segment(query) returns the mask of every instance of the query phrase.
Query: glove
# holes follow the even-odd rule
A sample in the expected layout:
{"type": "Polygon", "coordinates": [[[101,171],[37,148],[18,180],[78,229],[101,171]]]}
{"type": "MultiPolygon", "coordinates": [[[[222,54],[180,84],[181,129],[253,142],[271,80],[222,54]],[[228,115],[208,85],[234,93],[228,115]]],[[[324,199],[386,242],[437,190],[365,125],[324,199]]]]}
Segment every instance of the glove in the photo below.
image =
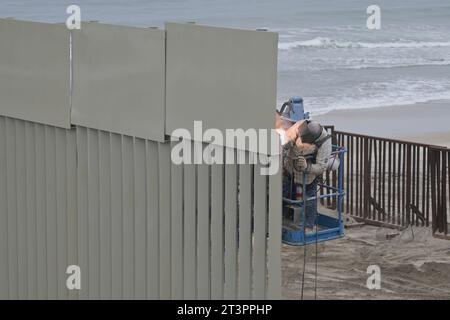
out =
{"type": "Polygon", "coordinates": [[[305,158],[306,157],[301,156],[294,160],[294,164],[293,164],[296,171],[300,171],[305,172],[308,166],[307,162],[305,158]]]}

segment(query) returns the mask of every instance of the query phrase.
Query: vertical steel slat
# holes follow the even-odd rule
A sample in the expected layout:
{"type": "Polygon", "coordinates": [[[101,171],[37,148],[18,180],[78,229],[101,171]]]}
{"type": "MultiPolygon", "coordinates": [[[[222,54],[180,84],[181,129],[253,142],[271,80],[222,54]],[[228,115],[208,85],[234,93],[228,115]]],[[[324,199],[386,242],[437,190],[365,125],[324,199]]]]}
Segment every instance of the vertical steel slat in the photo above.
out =
{"type": "Polygon", "coordinates": [[[412,158],[412,152],[411,147],[409,144],[406,148],[406,165],[405,172],[406,178],[405,176],[406,183],[404,186],[406,187],[405,196],[404,208],[405,212],[405,222],[408,226],[411,222],[411,212],[410,205],[412,196],[411,191],[411,176],[412,170],[411,166],[413,165],[412,158]]]}
{"type": "MultiPolygon", "coordinates": [[[[413,146],[413,164],[412,171],[413,169],[412,176],[412,186],[413,190],[411,198],[411,203],[420,210],[419,197],[419,190],[420,162],[419,147],[417,146],[413,146]]],[[[412,224],[416,225],[418,221],[417,222],[418,218],[415,213],[412,210],[411,215],[412,224]]]]}
{"type": "Polygon", "coordinates": [[[38,299],[48,299],[47,287],[48,285],[47,278],[47,266],[46,225],[46,192],[45,188],[46,182],[45,148],[45,126],[37,123],[35,126],[35,134],[36,144],[35,148],[36,156],[36,219],[37,249],[37,281],[38,299]]]}
{"type": "Polygon", "coordinates": [[[224,220],[224,171],[223,173],[224,166],[221,164],[213,164],[211,168],[211,299],[216,300],[223,299],[224,287],[224,220]]]}
{"type": "Polygon", "coordinates": [[[364,141],[361,137],[360,140],[360,161],[359,182],[359,186],[360,184],[359,193],[359,208],[360,216],[365,218],[364,207],[364,201],[365,197],[363,196],[364,194],[364,183],[363,185],[364,179],[364,172],[365,168],[364,157],[364,151],[365,145],[364,141]]]}
{"type": "Polygon", "coordinates": [[[159,297],[159,263],[158,259],[159,255],[159,184],[159,176],[158,143],[151,141],[146,141],[146,183],[147,187],[146,191],[147,199],[147,298],[155,300],[159,297]]]}
{"type": "MultiPolygon", "coordinates": [[[[67,250],[68,258],[67,265],[79,265],[78,260],[77,246],[78,240],[77,234],[78,232],[78,223],[77,218],[78,214],[77,203],[77,153],[76,130],[73,129],[66,132],[66,138],[67,144],[66,148],[67,168],[67,230],[68,246],[67,250]]],[[[68,294],[70,299],[78,299],[78,290],[70,290],[68,294]]]]}
{"type": "Polygon", "coordinates": [[[401,218],[401,208],[402,210],[401,203],[401,166],[402,160],[401,162],[402,156],[402,149],[400,144],[398,144],[398,153],[397,182],[397,204],[396,221],[397,225],[402,223],[401,218]]]}
{"type": "Polygon", "coordinates": [[[405,175],[406,158],[406,154],[405,145],[401,144],[400,148],[402,156],[402,160],[400,164],[399,177],[400,180],[399,185],[401,191],[400,192],[400,208],[399,206],[400,221],[401,225],[404,225],[405,221],[405,209],[404,211],[405,205],[405,181],[406,173],[405,175]]]}
{"type": "MultiPolygon", "coordinates": [[[[237,299],[237,201],[238,197],[237,188],[237,164],[227,164],[225,167],[225,288],[224,295],[225,299],[237,299]]],[[[233,154],[234,159],[236,159],[236,152],[227,148],[226,151],[233,154]]]]}
{"type": "Polygon", "coordinates": [[[100,299],[100,214],[99,199],[100,195],[99,180],[99,142],[98,131],[93,129],[87,129],[88,163],[88,187],[89,191],[88,198],[88,224],[89,244],[89,299],[100,299]]]}
{"type": "MultiPolygon", "coordinates": [[[[373,178],[373,199],[376,201],[374,202],[380,204],[380,199],[378,196],[378,189],[379,179],[380,165],[379,167],[380,162],[380,158],[379,147],[380,141],[375,140],[377,139],[372,139],[373,155],[373,160],[374,166],[373,175],[372,172],[373,178]]],[[[378,215],[378,211],[374,204],[373,209],[373,219],[378,221],[379,220],[378,215]]]]}
{"type": "Polygon", "coordinates": [[[392,218],[391,222],[395,224],[397,220],[396,219],[397,212],[396,207],[396,203],[398,191],[397,190],[396,184],[397,178],[396,180],[397,168],[397,155],[398,157],[397,149],[397,145],[394,141],[393,146],[393,154],[392,168],[393,172],[392,177],[392,218]]]}
{"type": "Polygon", "coordinates": [[[8,215],[7,192],[7,146],[6,139],[7,135],[6,128],[6,118],[1,116],[0,117],[0,258],[0,299],[5,300],[9,298],[9,269],[8,236],[8,215]]]}
{"type": "Polygon", "coordinates": [[[113,299],[123,299],[123,258],[124,254],[123,241],[123,218],[122,191],[123,187],[122,178],[122,136],[111,132],[111,145],[110,150],[111,166],[110,170],[111,184],[111,268],[112,280],[111,287],[113,299]]]}
{"type": "Polygon", "coordinates": [[[444,158],[444,152],[441,150],[439,151],[438,160],[438,214],[439,228],[439,232],[442,233],[444,232],[444,217],[446,214],[446,212],[444,212],[445,206],[444,207],[445,197],[445,187],[444,187],[446,183],[445,179],[444,168],[446,165],[446,161],[444,158]]]}
{"type": "MultiPolygon", "coordinates": [[[[337,185],[337,178],[336,173],[337,172],[333,171],[329,174],[331,174],[331,185],[334,187],[338,186],[337,185]]],[[[331,205],[333,209],[336,208],[336,198],[334,197],[330,198],[329,198],[331,202],[331,205]]],[[[335,145],[340,145],[339,136],[336,136],[335,134],[335,145]]],[[[326,193],[329,190],[325,190],[326,193]]]]}
{"type": "Polygon", "coordinates": [[[146,205],[146,145],[145,140],[136,138],[134,142],[134,208],[134,224],[135,236],[134,243],[134,265],[135,269],[134,274],[134,281],[135,299],[146,299],[147,275],[147,262],[146,255],[147,251],[146,244],[146,226],[147,222],[146,205]]]}
{"type": "Polygon", "coordinates": [[[360,165],[359,158],[359,137],[355,137],[355,142],[356,146],[355,151],[355,158],[354,156],[355,162],[355,174],[354,178],[355,182],[355,215],[356,215],[360,216],[361,212],[359,209],[359,178],[360,174],[359,163],[360,165]]]}
{"type": "MultiPolygon", "coordinates": [[[[384,197],[383,196],[382,191],[382,187],[384,184],[384,176],[383,159],[384,153],[382,148],[383,146],[383,142],[379,140],[378,147],[378,202],[381,208],[384,209],[383,202],[384,197]]],[[[378,220],[380,221],[384,221],[384,217],[381,211],[382,210],[378,211],[378,220]]]]}
{"type": "Polygon", "coordinates": [[[437,208],[436,201],[436,193],[437,195],[436,188],[436,168],[435,151],[430,148],[429,151],[429,160],[430,172],[431,178],[430,176],[431,202],[431,212],[432,226],[432,230],[433,234],[435,232],[437,227],[436,222],[437,224],[436,217],[437,208]]]}
{"type": "Polygon", "coordinates": [[[27,198],[26,191],[26,156],[25,123],[21,120],[15,120],[16,150],[16,185],[17,189],[16,193],[17,199],[17,243],[18,273],[18,299],[26,299],[28,295],[28,290],[27,249],[28,251],[27,244],[27,213],[26,202],[27,198]]]}
{"type": "Polygon", "coordinates": [[[404,211],[405,203],[405,181],[406,173],[405,175],[406,160],[406,156],[407,156],[404,143],[400,145],[400,147],[401,152],[402,156],[400,165],[399,176],[400,182],[399,180],[400,194],[400,200],[399,202],[400,206],[399,208],[400,220],[399,220],[401,225],[404,225],[405,221],[405,209],[404,211]]]}
{"type": "MultiPolygon", "coordinates": [[[[346,190],[345,194],[346,208],[345,212],[350,215],[350,206],[351,184],[351,180],[353,179],[353,175],[351,171],[350,171],[351,166],[350,162],[352,158],[351,151],[352,153],[352,147],[350,143],[350,136],[347,136],[346,143],[347,154],[345,155],[344,162],[346,162],[347,168],[347,172],[345,190],[346,190]]],[[[342,141],[344,141],[344,135],[342,135],[342,141]]]]}
{"type": "Polygon", "coordinates": [[[356,176],[355,178],[354,165],[355,154],[354,143],[354,137],[350,137],[350,143],[348,160],[350,164],[350,196],[349,194],[350,200],[350,214],[352,215],[354,214],[354,210],[355,204],[354,199],[355,187],[354,187],[356,176]]]}
{"type": "MultiPolygon", "coordinates": [[[[416,147],[416,169],[415,167],[416,181],[415,193],[416,197],[415,200],[415,204],[418,209],[420,208],[420,201],[419,203],[420,195],[420,179],[421,175],[423,178],[423,174],[424,173],[420,174],[420,147],[416,147]]],[[[419,219],[414,215],[413,215],[415,218],[415,224],[418,226],[419,219]]],[[[423,210],[421,213],[423,214],[423,210]]]]}
{"type": "MultiPolygon", "coordinates": [[[[251,281],[252,277],[251,270],[251,242],[252,238],[251,231],[251,224],[252,184],[251,177],[252,179],[252,166],[248,164],[241,164],[239,167],[239,224],[238,267],[239,272],[238,277],[238,299],[251,299],[251,281]]],[[[248,153],[246,152],[246,158],[248,157],[248,153]]],[[[237,151],[243,153],[245,151],[237,151]]]]}
{"type": "Polygon", "coordinates": [[[438,190],[437,194],[438,200],[438,208],[437,215],[438,213],[439,230],[442,234],[444,226],[442,219],[444,215],[444,201],[443,197],[447,196],[446,195],[442,193],[444,189],[445,179],[446,178],[442,176],[443,174],[443,170],[445,166],[447,161],[444,162],[444,152],[441,151],[443,150],[439,150],[437,158],[438,167],[437,168],[437,186],[438,190]]]}
{"type": "Polygon", "coordinates": [[[435,150],[434,152],[435,154],[435,158],[436,180],[436,189],[435,196],[436,208],[434,216],[436,229],[434,231],[442,232],[441,229],[442,227],[440,219],[441,213],[441,183],[440,170],[440,157],[441,155],[439,151],[435,150]]]}
{"type": "MultiPolygon", "coordinates": [[[[416,196],[416,172],[417,168],[416,155],[416,146],[412,146],[411,149],[411,158],[412,156],[411,163],[411,170],[410,168],[411,174],[411,185],[410,189],[411,189],[410,197],[409,206],[418,204],[415,202],[416,196]]],[[[413,226],[415,223],[415,215],[411,208],[409,210],[410,218],[410,222],[413,226]]]]}
{"type": "Polygon", "coordinates": [[[407,148],[406,144],[403,144],[403,153],[402,174],[402,225],[404,225],[409,221],[406,221],[406,207],[407,195],[409,187],[410,186],[406,186],[407,168],[407,156],[408,158],[407,148]]]}
{"type": "MultiPolygon", "coordinates": [[[[171,298],[179,300],[183,298],[183,179],[182,164],[175,164],[169,160],[171,164],[171,178],[170,182],[171,186],[171,230],[172,234],[171,245],[171,262],[172,266],[171,275],[171,298]]],[[[172,146],[176,144],[176,142],[172,142],[172,146]]]]}
{"type": "Polygon", "coordinates": [[[443,210],[442,201],[443,203],[442,195],[443,185],[442,168],[444,164],[442,162],[442,156],[443,152],[440,150],[436,152],[437,154],[436,160],[437,166],[437,195],[436,193],[437,199],[437,213],[436,211],[437,216],[436,216],[438,224],[438,231],[442,233],[443,231],[442,218],[443,214],[443,210]]]}
{"type": "MultiPolygon", "coordinates": [[[[371,147],[373,144],[373,159],[374,167],[373,176],[371,171],[370,175],[372,179],[372,175],[373,177],[373,198],[375,202],[375,203],[379,203],[379,200],[377,194],[378,170],[379,171],[378,165],[379,161],[379,156],[377,151],[377,147],[378,141],[376,140],[371,140],[371,147]]],[[[375,207],[376,206],[372,206],[372,210],[371,211],[373,215],[373,220],[378,220],[377,211],[375,207]]]]}
{"type": "Polygon", "coordinates": [[[392,188],[392,162],[393,160],[392,143],[393,142],[389,141],[388,146],[388,182],[387,203],[387,213],[388,215],[387,222],[392,223],[391,216],[392,209],[391,205],[392,201],[391,200],[393,195],[392,188]]]}
{"type": "MultiPolygon", "coordinates": [[[[421,211],[421,180],[424,176],[424,174],[422,170],[421,172],[422,164],[422,159],[421,155],[423,147],[419,146],[418,146],[416,150],[416,165],[417,163],[416,172],[416,205],[418,209],[421,213],[423,215],[424,213],[422,209],[421,211]]],[[[421,220],[417,217],[415,218],[416,224],[417,227],[418,225],[421,220]]]]}
{"type": "MultiPolygon", "coordinates": [[[[424,216],[426,220],[427,220],[426,213],[426,199],[425,201],[426,193],[427,168],[426,163],[426,152],[427,148],[423,147],[422,148],[422,189],[421,191],[422,195],[421,199],[422,203],[422,213],[424,216]]],[[[424,224],[427,224],[427,221],[422,222],[422,226],[424,226],[424,224]]]]}
{"type": "MultiPolygon", "coordinates": [[[[196,170],[194,164],[184,164],[183,176],[184,214],[184,240],[183,238],[184,246],[183,250],[184,252],[184,267],[183,273],[184,286],[183,284],[184,292],[184,299],[196,299],[197,267],[197,261],[196,230],[197,223],[196,214],[196,170]]],[[[190,148],[192,153],[194,143],[186,141],[185,148],[190,148]]]]}
{"type": "Polygon", "coordinates": [[[7,147],[6,151],[7,165],[7,195],[8,227],[8,251],[9,273],[9,295],[10,299],[18,299],[18,258],[17,253],[18,245],[17,241],[18,237],[17,232],[17,190],[16,167],[16,147],[15,120],[6,117],[6,141],[7,147]]]}
{"type": "Polygon", "coordinates": [[[364,137],[363,142],[364,147],[363,148],[362,147],[364,156],[363,157],[363,172],[364,180],[363,178],[364,183],[363,188],[363,194],[361,195],[363,198],[363,214],[365,219],[370,219],[369,205],[369,201],[368,201],[371,194],[370,185],[371,181],[370,180],[370,174],[371,166],[369,158],[369,139],[364,137]]]}
{"type": "MultiPolygon", "coordinates": [[[[374,139],[369,139],[369,161],[370,165],[369,169],[370,189],[371,190],[370,197],[372,197],[376,202],[377,200],[377,171],[378,173],[377,162],[378,157],[377,150],[377,141],[374,139]],[[373,179],[373,184],[372,182],[373,179]]],[[[375,206],[369,204],[369,211],[372,218],[372,219],[376,221],[377,219],[375,206]]]]}
{"type": "Polygon", "coordinates": [[[441,192],[442,190],[441,199],[441,220],[442,228],[441,232],[445,233],[446,235],[448,230],[447,219],[447,198],[446,200],[447,192],[447,158],[447,152],[445,151],[441,151],[441,192]]]}
{"type": "Polygon", "coordinates": [[[445,182],[445,178],[442,175],[442,168],[445,164],[445,161],[443,164],[443,153],[444,152],[441,151],[437,152],[437,210],[437,214],[436,218],[438,225],[438,232],[442,233],[443,231],[443,219],[442,219],[444,214],[443,211],[443,200],[442,196],[443,186],[445,182]]]}
{"type": "MultiPolygon", "coordinates": [[[[336,134],[337,138],[337,146],[344,146],[343,136],[338,134],[336,134]]],[[[338,183],[338,175],[335,173],[337,172],[333,172],[334,183],[334,187],[336,187],[337,189],[338,183]]],[[[334,198],[333,196],[333,208],[337,208],[337,202],[338,204],[337,198],[334,198]]],[[[346,184],[345,174],[343,174],[343,190],[346,190],[345,184],[346,184]]],[[[346,203],[345,195],[342,199],[343,206],[343,210],[345,210],[345,201],[346,203]]],[[[342,163],[343,168],[343,172],[346,172],[346,168],[347,170],[345,163],[342,163]]]]}
{"type": "MultiPolygon", "coordinates": [[[[282,217],[281,213],[282,207],[282,175],[280,169],[276,174],[269,176],[269,228],[268,255],[268,270],[269,272],[267,298],[270,299],[281,299],[281,239],[282,217]]],[[[280,156],[273,156],[271,160],[278,161],[274,159],[280,156]]]]}
{"type": "MultiPolygon", "coordinates": [[[[373,139],[369,139],[369,159],[370,163],[369,174],[370,183],[369,181],[371,191],[370,196],[371,197],[376,201],[377,201],[377,158],[378,160],[377,150],[376,145],[377,147],[377,141],[373,139]],[[372,179],[373,181],[373,186],[372,183],[372,179]]],[[[369,212],[373,220],[377,220],[375,206],[369,204],[369,212]]]]}
{"type": "Polygon", "coordinates": [[[58,299],[68,299],[68,291],[66,285],[66,276],[65,272],[67,268],[68,256],[68,247],[67,202],[67,159],[66,148],[67,144],[66,137],[66,129],[56,128],[55,130],[56,146],[56,201],[57,227],[56,231],[57,245],[57,265],[58,299]]]}
{"type": "Polygon", "coordinates": [[[355,211],[356,211],[355,215],[361,216],[361,212],[359,209],[359,180],[360,172],[359,165],[360,167],[359,147],[359,137],[356,137],[356,150],[355,163],[356,161],[355,170],[355,177],[354,175],[355,183],[355,211]]]}
{"type": "MultiPolygon", "coordinates": [[[[27,222],[27,248],[28,254],[27,258],[28,264],[28,299],[37,299],[38,295],[37,290],[37,247],[36,218],[36,157],[35,146],[36,144],[34,130],[34,124],[30,122],[25,122],[25,136],[26,180],[26,200],[27,222]]],[[[1,116],[0,119],[0,135],[4,133],[1,128],[1,116]]],[[[1,140],[0,143],[0,152],[4,151],[1,146],[1,140]]],[[[2,180],[1,173],[1,163],[0,166],[0,180],[2,180]]],[[[2,255],[0,249],[0,256],[4,257],[6,256],[2,255]]],[[[2,201],[0,190],[0,202],[2,201]]],[[[2,223],[0,217],[0,224],[2,223]]]]}
{"type": "MultiPolygon", "coordinates": [[[[447,210],[450,208],[450,151],[447,151],[447,175],[448,187],[448,191],[447,206],[447,210]]],[[[447,224],[450,219],[450,212],[447,211],[447,213],[446,222],[447,222],[447,224]]],[[[445,234],[448,235],[448,223],[446,226],[445,234]]]]}
{"type": "Polygon", "coordinates": [[[170,154],[171,152],[170,143],[160,143],[159,146],[159,203],[159,246],[159,264],[160,278],[159,287],[160,291],[159,296],[162,299],[170,299],[171,295],[171,229],[171,198],[170,194],[171,190],[170,186],[171,176],[171,167],[170,154]]]}
{"type": "Polygon", "coordinates": [[[386,219],[386,195],[385,191],[386,181],[386,141],[383,141],[382,145],[382,149],[380,149],[380,153],[382,153],[382,170],[380,170],[380,180],[379,188],[381,203],[380,203],[384,211],[382,216],[382,220],[385,221],[386,219]]]}
{"type": "Polygon", "coordinates": [[[352,194],[353,214],[356,216],[358,216],[360,212],[358,209],[359,201],[359,145],[359,138],[357,137],[353,137],[352,135],[352,143],[351,141],[353,151],[352,152],[352,169],[351,169],[353,173],[352,178],[352,184],[353,194],[352,194]]]}
{"type": "Polygon", "coordinates": [[[88,203],[89,194],[90,190],[88,188],[88,154],[87,133],[87,129],[83,127],[77,127],[76,131],[77,139],[77,172],[78,216],[78,252],[79,266],[81,270],[82,281],[81,288],[79,292],[79,298],[84,300],[89,298],[89,248],[90,241],[88,232],[89,228],[88,203]]]}
{"type": "Polygon", "coordinates": [[[127,136],[122,136],[123,149],[122,150],[122,182],[123,186],[122,190],[123,220],[123,289],[123,299],[134,299],[134,286],[135,282],[134,277],[134,262],[135,258],[134,247],[134,231],[135,233],[134,217],[134,138],[127,136]]]}
{"type": "Polygon", "coordinates": [[[111,150],[110,133],[102,131],[98,131],[99,143],[99,216],[100,230],[99,234],[100,238],[100,291],[100,299],[112,299],[112,251],[117,249],[112,247],[112,206],[112,197],[111,193],[112,187],[111,162],[112,162],[110,154],[111,150]]]}
{"type": "MultiPolygon", "coordinates": [[[[197,178],[198,176],[197,186],[198,190],[197,195],[197,245],[197,281],[198,299],[210,299],[210,234],[209,230],[210,226],[210,208],[209,197],[210,193],[209,178],[209,166],[206,164],[199,164],[197,167],[197,178]]],[[[201,156],[203,148],[202,143],[194,142],[195,155],[197,156],[197,152],[201,156]]]]}
{"type": "Polygon", "coordinates": [[[57,225],[56,189],[56,173],[55,169],[56,165],[56,147],[55,128],[50,126],[46,126],[45,129],[46,175],[46,189],[47,211],[47,270],[48,292],[48,299],[57,299],[57,278],[58,274],[57,265],[57,237],[56,233],[57,225]]]}
{"type": "Polygon", "coordinates": [[[366,218],[371,219],[371,206],[369,202],[369,198],[371,195],[371,171],[372,167],[371,156],[371,140],[365,137],[364,142],[365,148],[364,146],[363,165],[363,176],[364,174],[363,183],[363,203],[364,213],[366,218]]]}
{"type": "Polygon", "coordinates": [[[438,171],[439,175],[438,176],[438,212],[439,232],[444,234],[444,219],[446,216],[445,204],[446,204],[445,198],[446,194],[445,185],[446,187],[446,174],[444,173],[446,164],[445,153],[441,150],[439,151],[438,162],[439,166],[438,167],[438,171]]]}
{"type": "Polygon", "coordinates": [[[448,160],[447,167],[447,174],[448,188],[448,192],[447,205],[446,228],[446,234],[447,236],[449,232],[448,227],[448,221],[450,221],[450,213],[448,210],[450,207],[450,150],[448,150],[447,153],[447,162],[448,160]]]}
{"type": "Polygon", "coordinates": [[[429,226],[430,220],[430,192],[431,180],[430,173],[431,175],[430,169],[431,171],[430,164],[430,148],[428,147],[426,152],[427,154],[426,160],[427,162],[427,181],[426,186],[427,184],[426,197],[426,213],[427,227],[429,226]]]}
{"type": "Polygon", "coordinates": [[[266,264],[267,237],[267,176],[261,175],[260,171],[263,167],[259,164],[254,166],[254,180],[253,184],[254,190],[254,225],[253,248],[253,290],[252,299],[266,299],[267,281],[267,262],[266,264]]]}

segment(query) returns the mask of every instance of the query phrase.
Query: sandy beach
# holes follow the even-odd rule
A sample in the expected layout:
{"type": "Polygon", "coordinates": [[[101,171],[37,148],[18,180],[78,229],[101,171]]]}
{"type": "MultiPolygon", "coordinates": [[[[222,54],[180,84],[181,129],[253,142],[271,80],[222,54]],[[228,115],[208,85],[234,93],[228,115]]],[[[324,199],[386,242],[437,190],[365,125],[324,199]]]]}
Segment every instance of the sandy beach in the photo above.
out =
{"type": "Polygon", "coordinates": [[[326,125],[334,125],[337,130],[397,139],[450,147],[450,99],[409,105],[384,107],[365,109],[361,109],[334,111],[313,118],[326,125]]]}
{"type": "MultiPolygon", "coordinates": [[[[450,295],[450,267],[449,244],[448,240],[437,239],[432,236],[430,228],[420,227],[414,227],[413,233],[410,228],[401,231],[370,226],[364,226],[346,229],[344,238],[319,244],[317,252],[318,265],[317,276],[317,299],[448,299],[450,295]],[[368,277],[367,268],[371,265],[380,266],[382,278],[380,290],[369,290],[366,285],[368,277]]],[[[304,248],[289,246],[284,244],[282,248],[283,270],[283,299],[300,299],[301,295],[304,248]]],[[[307,258],[304,288],[304,299],[314,299],[315,293],[315,246],[310,244],[307,248],[307,258]]]]}

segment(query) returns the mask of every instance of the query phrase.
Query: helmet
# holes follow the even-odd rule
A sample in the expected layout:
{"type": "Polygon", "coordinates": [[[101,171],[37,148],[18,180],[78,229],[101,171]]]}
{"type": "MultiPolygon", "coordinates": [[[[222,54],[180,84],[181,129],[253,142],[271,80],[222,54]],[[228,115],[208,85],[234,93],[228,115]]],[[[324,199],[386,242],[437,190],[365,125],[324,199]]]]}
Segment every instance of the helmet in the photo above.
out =
{"type": "Polygon", "coordinates": [[[299,135],[301,138],[302,142],[311,144],[315,142],[321,135],[323,131],[323,128],[318,122],[309,120],[306,120],[300,125],[299,130],[299,135]]]}

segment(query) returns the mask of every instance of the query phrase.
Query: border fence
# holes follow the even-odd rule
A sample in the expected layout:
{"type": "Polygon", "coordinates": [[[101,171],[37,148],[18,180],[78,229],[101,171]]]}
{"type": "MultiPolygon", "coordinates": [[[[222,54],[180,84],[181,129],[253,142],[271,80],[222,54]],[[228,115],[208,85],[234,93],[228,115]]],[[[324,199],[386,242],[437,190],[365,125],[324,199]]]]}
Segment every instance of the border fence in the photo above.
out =
{"type": "MultiPolygon", "coordinates": [[[[281,299],[281,171],[271,176],[261,175],[259,164],[208,164],[201,162],[174,164],[171,157],[173,131],[181,128],[192,129],[195,120],[201,120],[205,129],[269,129],[273,127],[276,98],[277,33],[263,31],[231,29],[184,24],[167,23],[164,30],[106,25],[98,23],[82,23],[81,30],[70,31],[63,25],[0,19],[0,299],[281,299]],[[79,267],[81,288],[67,287],[67,268],[74,265],[79,267]]],[[[195,136],[187,141],[203,155],[206,141],[195,136]]],[[[231,146],[226,154],[250,156],[251,150],[231,146]]],[[[280,154],[258,153],[276,161],[280,154]]]]}
{"type": "MultiPolygon", "coordinates": [[[[344,186],[346,193],[344,201],[344,208],[347,213],[356,220],[371,224],[398,228],[412,226],[431,226],[434,236],[450,239],[448,230],[450,199],[450,150],[444,147],[425,144],[338,131],[332,126],[326,127],[332,132],[335,143],[346,147],[348,151],[344,165],[345,177],[344,186]]],[[[325,179],[336,185],[336,176],[331,173],[325,179]]],[[[326,205],[334,205],[332,202],[326,205]]]]}
{"type": "MultiPolygon", "coordinates": [[[[280,207],[281,175],[260,176],[260,165],[241,164],[227,165],[187,164],[175,165],[170,160],[171,142],[163,143],[77,126],[69,130],[0,116],[0,299],[262,299],[279,297],[281,228],[280,207]],[[71,264],[81,268],[81,290],[68,290],[66,269],[71,264]]],[[[192,147],[201,147],[201,143],[193,142],[192,147]]],[[[233,150],[235,158],[242,151],[233,150]]]]}

